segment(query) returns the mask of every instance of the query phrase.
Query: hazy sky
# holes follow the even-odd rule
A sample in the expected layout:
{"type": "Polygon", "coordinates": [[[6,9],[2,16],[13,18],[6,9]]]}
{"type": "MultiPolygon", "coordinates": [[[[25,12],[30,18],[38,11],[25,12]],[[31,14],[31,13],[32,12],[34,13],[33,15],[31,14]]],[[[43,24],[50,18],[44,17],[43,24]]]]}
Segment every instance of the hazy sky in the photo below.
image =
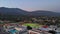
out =
{"type": "Polygon", "coordinates": [[[0,7],[5,7],[14,8],[18,8],[29,11],[38,10],[46,10],[59,12],[60,10],[60,0],[0,0],[0,7]]]}

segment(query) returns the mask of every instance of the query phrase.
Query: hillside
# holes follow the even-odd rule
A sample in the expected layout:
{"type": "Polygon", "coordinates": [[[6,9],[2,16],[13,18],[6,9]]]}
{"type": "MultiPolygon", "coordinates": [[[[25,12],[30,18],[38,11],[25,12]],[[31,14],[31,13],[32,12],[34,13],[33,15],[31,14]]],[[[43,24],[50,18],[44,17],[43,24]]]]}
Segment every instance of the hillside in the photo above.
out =
{"type": "Polygon", "coordinates": [[[60,16],[60,13],[58,13],[50,11],[39,10],[30,12],[17,8],[9,8],[1,7],[0,10],[0,14],[5,15],[20,15],[18,16],[22,15],[35,16],[60,16]]]}

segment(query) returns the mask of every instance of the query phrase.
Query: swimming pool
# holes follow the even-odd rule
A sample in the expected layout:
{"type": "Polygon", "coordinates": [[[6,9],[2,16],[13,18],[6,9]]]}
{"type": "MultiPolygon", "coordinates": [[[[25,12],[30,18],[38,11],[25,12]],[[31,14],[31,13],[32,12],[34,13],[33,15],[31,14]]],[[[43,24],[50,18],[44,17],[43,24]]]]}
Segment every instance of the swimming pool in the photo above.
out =
{"type": "Polygon", "coordinates": [[[12,34],[16,34],[14,33],[19,32],[15,29],[8,31],[12,34]]]}

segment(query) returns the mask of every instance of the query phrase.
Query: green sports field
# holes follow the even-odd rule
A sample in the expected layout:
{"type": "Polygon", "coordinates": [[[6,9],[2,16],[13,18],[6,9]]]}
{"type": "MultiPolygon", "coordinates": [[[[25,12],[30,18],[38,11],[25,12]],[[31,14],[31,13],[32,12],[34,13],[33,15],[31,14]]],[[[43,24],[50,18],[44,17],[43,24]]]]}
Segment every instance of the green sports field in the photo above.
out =
{"type": "Polygon", "coordinates": [[[22,25],[27,26],[29,26],[34,28],[38,28],[42,26],[42,25],[37,24],[33,23],[26,23],[22,25]]]}

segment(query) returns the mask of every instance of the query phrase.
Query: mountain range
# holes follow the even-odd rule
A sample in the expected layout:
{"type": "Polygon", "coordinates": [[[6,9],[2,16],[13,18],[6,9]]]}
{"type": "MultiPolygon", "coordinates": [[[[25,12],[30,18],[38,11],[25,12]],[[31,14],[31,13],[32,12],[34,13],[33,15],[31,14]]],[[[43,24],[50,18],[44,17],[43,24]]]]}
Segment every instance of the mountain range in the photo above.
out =
{"type": "Polygon", "coordinates": [[[22,15],[35,16],[60,16],[60,13],[55,12],[51,11],[40,10],[34,11],[30,11],[32,12],[27,11],[17,8],[12,8],[0,7],[0,14],[7,15],[20,15],[18,16],[22,15]]]}

